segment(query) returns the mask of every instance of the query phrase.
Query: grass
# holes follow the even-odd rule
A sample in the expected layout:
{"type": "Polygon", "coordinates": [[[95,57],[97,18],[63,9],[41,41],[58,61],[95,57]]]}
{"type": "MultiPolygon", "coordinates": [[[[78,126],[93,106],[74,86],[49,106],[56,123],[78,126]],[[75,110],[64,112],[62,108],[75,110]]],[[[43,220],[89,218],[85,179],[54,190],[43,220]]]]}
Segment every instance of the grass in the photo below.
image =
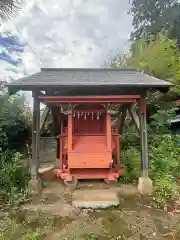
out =
{"type": "Polygon", "coordinates": [[[56,216],[52,215],[51,216],[47,216],[44,214],[39,212],[30,214],[24,213],[23,215],[20,211],[20,213],[16,213],[16,217],[9,214],[0,219],[0,240],[41,240],[46,239],[47,235],[49,234],[55,229],[59,231],[65,227],[65,225],[72,221],[71,220],[71,219],[67,217],[56,216]]]}

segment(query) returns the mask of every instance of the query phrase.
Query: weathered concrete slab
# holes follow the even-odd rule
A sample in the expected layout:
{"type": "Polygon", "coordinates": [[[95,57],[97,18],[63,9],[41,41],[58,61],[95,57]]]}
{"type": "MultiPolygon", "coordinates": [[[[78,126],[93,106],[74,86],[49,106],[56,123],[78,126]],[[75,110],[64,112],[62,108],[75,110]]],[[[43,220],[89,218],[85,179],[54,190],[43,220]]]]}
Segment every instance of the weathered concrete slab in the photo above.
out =
{"type": "Polygon", "coordinates": [[[56,178],[54,168],[54,166],[49,166],[47,167],[41,167],[39,170],[39,174],[41,179],[45,181],[51,181],[55,179],[56,178]]]}
{"type": "Polygon", "coordinates": [[[96,190],[87,190],[81,191],[83,190],[77,190],[73,193],[72,198],[72,204],[74,207],[81,208],[91,208],[95,209],[100,208],[107,208],[113,206],[118,206],[119,204],[119,200],[118,196],[119,190],[116,188],[112,189],[108,189],[96,190]]]}

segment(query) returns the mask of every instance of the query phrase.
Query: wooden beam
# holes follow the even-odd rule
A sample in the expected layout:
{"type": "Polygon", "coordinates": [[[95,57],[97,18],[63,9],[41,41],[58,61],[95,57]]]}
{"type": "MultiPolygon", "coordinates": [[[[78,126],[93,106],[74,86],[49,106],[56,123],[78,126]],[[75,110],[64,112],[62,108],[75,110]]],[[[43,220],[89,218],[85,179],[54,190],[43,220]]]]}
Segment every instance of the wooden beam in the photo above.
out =
{"type": "Polygon", "coordinates": [[[125,121],[127,114],[127,108],[125,107],[123,107],[120,114],[119,125],[119,129],[121,135],[122,133],[122,132],[125,121]]]}
{"type": "Polygon", "coordinates": [[[133,104],[129,106],[128,109],[130,115],[132,119],[134,124],[135,124],[136,128],[138,131],[139,133],[140,131],[140,122],[138,114],[136,112],[135,108],[135,104],[133,104]]]}
{"type": "Polygon", "coordinates": [[[114,95],[110,96],[112,95],[102,96],[104,95],[100,96],[48,96],[42,95],[38,97],[40,98],[38,99],[49,100],[61,100],[59,101],[64,100],[62,101],[67,100],[65,101],[72,100],[83,100],[90,99],[88,100],[92,99],[90,100],[97,99],[102,99],[107,100],[112,99],[116,100],[117,99],[140,99],[140,95],[114,95]]]}
{"type": "Polygon", "coordinates": [[[51,104],[74,104],[89,103],[112,103],[116,104],[121,103],[132,103],[137,101],[134,99],[106,99],[108,100],[104,99],[96,99],[92,100],[94,99],[78,100],[65,100],[61,99],[63,100],[48,100],[48,103],[51,104]]]}
{"type": "Polygon", "coordinates": [[[43,95],[39,96],[39,99],[42,100],[46,101],[47,103],[60,104],[64,103],[66,104],[90,103],[129,103],[135,102],[136,100],[140,99],[140,96],[138,95],[121,95],[115,96],[117,95],[111,96],[41,96],[43,95]]]}

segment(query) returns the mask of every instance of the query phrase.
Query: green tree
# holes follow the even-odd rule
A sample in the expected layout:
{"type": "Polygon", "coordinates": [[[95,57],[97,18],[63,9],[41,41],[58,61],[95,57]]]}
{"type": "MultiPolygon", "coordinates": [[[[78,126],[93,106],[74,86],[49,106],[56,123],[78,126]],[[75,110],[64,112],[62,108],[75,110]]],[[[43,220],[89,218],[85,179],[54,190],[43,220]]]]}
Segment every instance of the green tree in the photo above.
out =
{"type": "Polygon", "coordinates": [[[2,91],[0,97],[0,149],[2,152],[8,150],[6,149],[19,151],[22,152],[25,148],[26,150],[26,144],[30,137],[31,133],[31,113],[23,95],[19,96],[18,95],[12,96],[11,97],[4,91],[2,91]]]}
{"type": "Polygon", "coordinates": [[[147,39],[149,39],[151,35],[155,35],[162,30],[162,29],[167,30],[169,36],[175,37],[177,40],[180,35],[180,31],[178,27],[179,22],[180,10],[180,5],[179,1],[175,0],[133,0],[132,2],[132,6],[130,12],[130,13],[133,17],[133,24],[134,30],[132,31],[131,38],[132,39],[136,40],[141,38],[144,37],[147,39]]]}
{"type": "MultiPolygon", "coordinates": [[[[150,168],[151,179],[153,179],[155,192],[155,197],[158,203],[165,202],[172,198],[176,198],[179,189],[176,183],[176,178],[179,173],[180,165],[178,159],[180,153],[180,149],[177,143],[178,140],[170,135],[170,126],[169,119],[174,116],[176,108],[174,101],[180,94],[180,58],[175,40],[169,38],[161,33],[159,33],[155,37],[147,39],[140,39],[133,41],[129,52],[123,56],[118,54],[117,56],[111,58],[106,64],[111,67],[122,68],[134,68],[158,78],[170,81],[174,84],[170,91],[165,95],[158,92],[153,93],[148,91],[147,96],[147,105],[148,109],[147,113],[148,133],[150,168]]],[[[128,125],[124,130],[121,136],[121,147],[123,150],[121,156],[123,162],[125,166],[125,175],[122,180],[129,181],[136,181],[140,174],[140,141],[139,136],[134,126],[128,125]]]]}
{"type": "Polygon", "coordinates": [[[155,38],[149,42],[143,39],[134,41],[131,46],[130,52],[122,56],[117,55],[109,60],[108,64],[112,67],[124,68],[122,67],[137,69],[155,77],[172,82],[174,85],[171,90],[166,96],[167,100],[169,100],[169,97],[174,100],[180,93],[180,57],[176,45],[176,41],[172,39],[167,38],[167,37],[160,33],[155,38]]]}

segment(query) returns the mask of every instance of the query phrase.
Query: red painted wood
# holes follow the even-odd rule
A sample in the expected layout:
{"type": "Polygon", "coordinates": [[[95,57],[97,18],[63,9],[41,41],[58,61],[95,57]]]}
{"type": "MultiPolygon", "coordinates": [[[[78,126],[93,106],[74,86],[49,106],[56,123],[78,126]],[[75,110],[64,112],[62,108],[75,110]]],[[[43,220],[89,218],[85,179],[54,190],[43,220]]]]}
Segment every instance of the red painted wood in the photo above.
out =
{"type": "Polygon", "coordinates": [[[112,138],[111,131],[111,115],[108,111],[106,114],[106,130],[107,144],[107,149],[112,151],[112,147],[111,138],[112,138]]]}
{"type": "Polygon", "coordinates": [[[70,114],[72,113],[68,114],[68,151],[71,151],[72,149],[72,114],[70,114]]]}
{"type": "MultiPolygon", "coordinates": [[[[118,177],[123,175],[123,168],[112,168],[111,170],[107,168],[105,169],[99,169],[93,168],[91,169],[72,169],[71,171],[71,175],[72,179],[74,177],[77,179],[112,179],[116,180],[118,177]]],[[[67,171],[65,171],[63,173],[57,169],[56,172],[58,178],[66,179],[70,176],[69,175],[67,171]]]]}
{"type": "Polygon", "coordinates": [[[140,112],[145,114],[146,116],[146,110],[147,108],[145,99],[141,98],[140,101],[140,112]]]}
{"type": "Polygon", "coordinates": [[[118,134],[116,137],[116,156],[117,166],[120,166],[120,137],[118,134]]]}
{"type": "Polygon", "coordinates": [[[131,103],[136,102],[136,99],[131,98],[129,99],[109,99],[105,100],[101,99],[97,99],[91,100],[92,99],[82,100],[62,100],[64,99],[60,100],[48,100],[47,102],[51,104],[76,104],[91,103],[112,103],[116,104],[121,103],[131,103]]]}
{"type": "MultiPolygon", "coordinates": [[[[108,177],[112,179],[115,175],[111,174],[112,169],[111,167],[113,162],[112,157],[112,152],[115,152],[116,158],[114,165],[117,165],[119,158],[117,152],[119,148],[117,138],[119,139],[118,129],[114,128],[112,131],[111,122],[111,117],[110,112],[106,113],[104,106],[98,104],[94,104],[88,105],[84,104],[82,105],[78,105],[74,107],[72,114],[66,115],[65,121],[68,121],[68,128],[64,127],[60,137],[63,151],[63,170],[61,176],[62,178],[65,177],[65,179],[70,179],[75,176],[77,179],[84,178],[103,178],[108,177]],[[106,168],[106,173],[101,174],[106,168]],[[67,163],[65,156],[67,156],[67,163]],[[65,166],[68,165],[65,170],[65,166]],[[71,174],[74,172],[74,175],[71,174]]],[[[115,173],[119,176],[120,173],[117,172],[115,173]]]]}
{"type": "MultiPolygon", "coordinates": [[[[63,151],[64,153],[63,144],[63,138],[60,138],[60,150],[59,148],[60,152],[60,169],[63,170],[63,151]]],[[[61,130],[60,131],[62,136],[63,130],[63,121],[61,121],[61,130]]]]}
{"type": "Polygon", "coordinates": [[[122,95],[118,96],[39,96],[39,99],[44,100],[45,100],[49,103],[87,103],[114,103],[133,102],[140,98],[140,96],[138,95],[122,95]]]}
{"type": "Polygon", "coordinates": [[[140,95],[115,95],[99,96],[46,96],[43,95],[39,96],[39,99],[46,100],[75,100],[79,99],[83,100],[90,99],[92,100],[97,99],[102,99],[106,100],[111,99],[140,99],[140,95]]]}

